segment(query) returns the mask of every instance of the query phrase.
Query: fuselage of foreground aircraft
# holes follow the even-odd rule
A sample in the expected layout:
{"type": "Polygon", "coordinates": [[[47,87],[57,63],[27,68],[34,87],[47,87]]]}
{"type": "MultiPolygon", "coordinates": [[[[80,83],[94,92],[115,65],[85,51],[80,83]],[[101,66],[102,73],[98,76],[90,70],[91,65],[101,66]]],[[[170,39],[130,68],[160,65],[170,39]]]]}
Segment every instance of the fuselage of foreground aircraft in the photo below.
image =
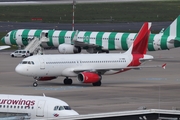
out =
{"type": "Polygon", "coordinates": [[[65,102],[59,99],[54,98],[50,97],[42,96],[35,96],[19,95],[1,94],[0,95],[0,111],[1,115],[5,115],[8,120],[13,117],[14,119],[17,118],[18,120],[19,116],[21,118],[23,117],[27,119],[35,120],[42,119],[42,120],[50,118],[57,118],[62,116],[79,115],[76,111],[72,110],[69,105],[65,102]]]}

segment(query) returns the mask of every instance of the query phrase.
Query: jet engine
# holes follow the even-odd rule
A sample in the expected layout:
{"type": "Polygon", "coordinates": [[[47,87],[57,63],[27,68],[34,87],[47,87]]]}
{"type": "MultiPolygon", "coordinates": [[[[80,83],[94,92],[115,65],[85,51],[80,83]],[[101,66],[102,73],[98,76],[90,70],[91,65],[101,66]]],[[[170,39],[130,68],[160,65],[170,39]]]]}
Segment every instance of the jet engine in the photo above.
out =
{"type": "Polygon", "coordinates": [[[68,44],[60,44],[58,47],[59,52],[62,54],[69,54],[80,53],[81,51],[81,47],[68,44]]]}
{"type": "Polygon", "coordinates": [[[56,79],[58,77],[51,76],[49,77],[35,77],[33,78],[39,81],[50,81],[48,80],[56,79]]]}
{"type": "Polygon", "coordinates": [[[80,82],[85,83],[95,83],[101,80],[102,77],[100,77],[102,76],[96,73],[90,72],[82,72],[80,73],[79,73],[77,77],[80,82]]]}

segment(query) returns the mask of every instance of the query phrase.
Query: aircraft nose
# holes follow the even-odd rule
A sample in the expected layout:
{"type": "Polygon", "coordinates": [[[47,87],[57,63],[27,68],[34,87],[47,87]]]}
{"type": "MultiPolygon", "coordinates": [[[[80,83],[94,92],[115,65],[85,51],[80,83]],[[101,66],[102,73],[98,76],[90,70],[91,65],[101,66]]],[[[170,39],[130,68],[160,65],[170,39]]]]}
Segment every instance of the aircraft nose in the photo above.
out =
{"type": "Polygon", "coordinates": [[[3,36],[1,39],[1,43],[5,44],[5,38],[3,36]]]}
{"type": "Polygon", "coordinates": [[[67,115],[80,115],[74,110],[72,110],[68,112],[67,115]]]}
{"type": "Polygon", "coordinates": [[[16,72],[22,75],[23,75],[24,72],[22,71],[24,71],[22,67],[19,65],[17,65],[15,69],[16,72]]]}

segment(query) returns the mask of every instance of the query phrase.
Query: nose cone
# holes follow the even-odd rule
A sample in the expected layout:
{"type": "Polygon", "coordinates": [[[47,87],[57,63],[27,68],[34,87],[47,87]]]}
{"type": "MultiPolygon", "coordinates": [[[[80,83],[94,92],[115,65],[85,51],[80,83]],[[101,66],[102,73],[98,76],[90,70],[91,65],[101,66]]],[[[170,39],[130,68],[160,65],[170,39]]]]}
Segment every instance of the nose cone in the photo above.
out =
{"type": "Polygon", "coordinates": [[[5,37],[1,38],[1,43],[6,44],[5,42],[5,38],[3,38],[5,37]]]}
{"type": "Polygon", "coordinates": [[[15,71],[19,74],[24,75],[24,71],[21,65],[17,65],[15,69],[15,71]]]}
{"type": "Polygon", "coordinates": [[[75,115],[80,115],[74,110],[64,110],[66,111],[61,111],[62,114],[60,115],[64,116],[75,115]]]}

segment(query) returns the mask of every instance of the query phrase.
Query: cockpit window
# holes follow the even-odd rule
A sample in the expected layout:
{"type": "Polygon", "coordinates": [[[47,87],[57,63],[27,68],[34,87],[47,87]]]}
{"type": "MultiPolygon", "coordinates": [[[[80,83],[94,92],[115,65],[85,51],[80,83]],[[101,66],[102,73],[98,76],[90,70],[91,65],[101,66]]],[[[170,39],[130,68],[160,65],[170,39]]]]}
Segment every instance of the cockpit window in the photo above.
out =
{"type": "Polygon", "coordinates": [[[59,106],[55,106],[54,109],[55,111],[58,110],[59,106]]]}
{"type": "Polygon", "coordinates": [[[65,107],[61,106],[60,105],[59,110],[64,110],[64,108],[65,107]]]}
{"type": "Polygon", "coordinates": [[[64,106],[65,110],[71,110],[70,106],[64,106]]]}
{"type": "Polygon", "coordinates": [[[60,110],[58,111],[63,110],[71,110],[70,106],[55,106],[54,109],[55,111],[60,110]]]}
{"type": "Polygon", "coordinates": [[[27,61],[22,61],[22,64],[27,64],[27,61]]]}

